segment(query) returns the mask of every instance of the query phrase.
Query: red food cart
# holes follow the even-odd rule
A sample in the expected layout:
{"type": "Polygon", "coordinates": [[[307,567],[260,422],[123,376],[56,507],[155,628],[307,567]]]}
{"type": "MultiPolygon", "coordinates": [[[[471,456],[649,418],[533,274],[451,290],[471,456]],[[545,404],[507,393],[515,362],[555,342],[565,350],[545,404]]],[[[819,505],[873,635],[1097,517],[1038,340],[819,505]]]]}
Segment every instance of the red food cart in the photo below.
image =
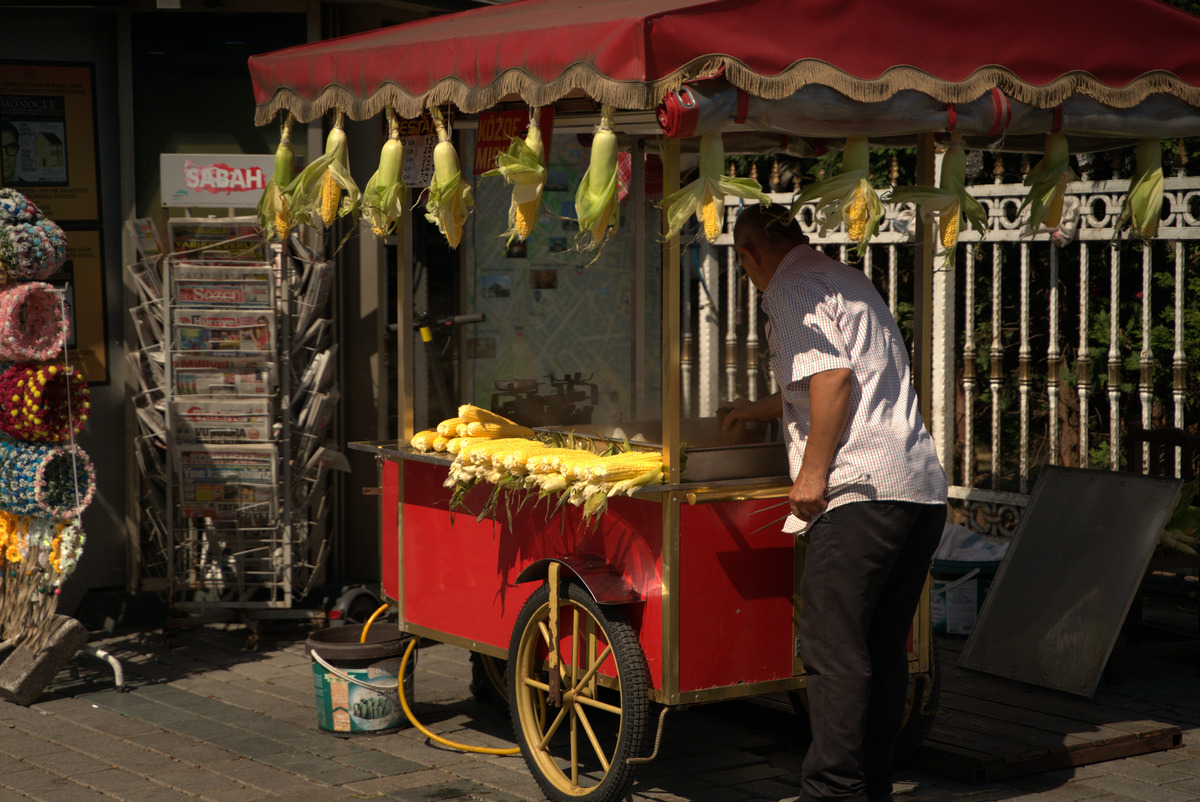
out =
{"type": "MultiPolygon", "coordinates": [[[[654,111],[687,82],[718,76],[734,91],[729,117],[718,122],[732,151],[758,149],[817,148],[852,134],[917,145],[923,177],[931,184],[935,135],[955,130],[969,146],[1040,150],[1046,132],[1066,129],[1098,150],[1156,134],[1168,116],[1147,111],[1200,106],[1200,63],[1193,58],[1197,20],[1149,0],[1131,0],[1119,26],[1073,3],[1020,2],[1000,14],[956,4],[913,7],[859,0],[832,6],[788,0],[620,0],[604,3],[522,0],[255,57],[251,61],[260,125],[288,110],[304,123],[334,109],[360,120],[390,109],[414,119],[434,105],[451,105],[461,119],[508,102],[557,108],[556,131],[593,122],[600,103],[617,108],[616,125],[635,155],[654,147],[662,155],[665,195],[678,188],[681,139],[668,137],[654,111]],[[1083,47],[1066,47],[1056,35],[1031,48],[1029,20],[1038,20],[1034,34],[1067,31],[1083,47]],[[928,40],[929,19],[953,46],[912,46],[928,40]]],[[[670,707],[804,689],[805,677],[795,638],[804,543],[773,525],[789,485],[779,443],[760,431],[732,441],[709,419],[684,420],[680,400],[680,272],[678,236],[662,246],[660,338],[632,355],[628,381],[635,386],[653,369],[662,391],[645,405],[650,421],[621,429],[602,421],[573,432],[602,441],[637,437],[662,454],[665,483],[611,499],[603,516],[587,521],[577,508],[511,497],[493,506],[480,486],[456,509],[445,483],[450,456],[415,452],[405,445],[413,433],[411,260],[402,257],[399,297],[399,441],[358,445],[378,456],[382,475],[383,589],[398,608],[401,629],[507,662],[507,683],[517,741],[533,774],[549,798],[622,798],[637,764],[656,750],[651,705],[670,707]]],[[[937,680],[926,602],[916,616],[910,641],[911,696],[904,738],[915,747],[932,719],[937,680]]],[[[933,248],[928,223],[921,220],[914,371],[921,388],[928,387],[929,279],[933,248]]]]}

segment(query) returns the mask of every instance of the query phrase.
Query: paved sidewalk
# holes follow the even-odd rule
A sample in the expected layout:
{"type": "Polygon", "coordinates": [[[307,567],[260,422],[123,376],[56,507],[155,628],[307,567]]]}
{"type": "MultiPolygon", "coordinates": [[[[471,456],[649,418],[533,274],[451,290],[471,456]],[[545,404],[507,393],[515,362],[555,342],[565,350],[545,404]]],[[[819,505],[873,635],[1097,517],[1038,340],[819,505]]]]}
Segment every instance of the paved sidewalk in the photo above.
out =
{"type": "MultiPolygon", "coordinates": [[[[433,745],[411,728],[386,736],[337,737],[317,729],[310,660],[304,654],[305,629],[295,624],[265,624],[257,650],[247,650],[246,628],[216,624],[188,629],[167,638],[156,632],[113,636],[92,642],[121,659],[131,692],[116,693],[110,667],[81,654],[30,708],[0,702],[0,800],[32,798],[52,802],[100,799],[149,800],[195,799],[226,800],[290,799],[310,801],[352,799],[441,800],[536,800],[542,798],[522,759],[461,753],[433,745]]],[[[930,774],[905,771],[897,788],[899,801],[1128,799],[1173,802],[1200,800],[1200,678],[1195,667],[1160,661],[1138,661],[1120,684],[1102,687],[1096,701],[1129,710],[1133,718],[1153,717],[1181,725],[1185,744],[1179,749],[983,786],[965,785],[930,774]]],[[[800,757],[788,716],[751,702],[728,702],[670,712],[659,759],[639,768],[631,800],[792,800],[799,793],[800,757]]],[[[470,696],[467,652],[437,643],[419,650],[414,712],[426,726],[452,740],[487,746],[511,746],[511,729],[506,714],[470,696]]]]}

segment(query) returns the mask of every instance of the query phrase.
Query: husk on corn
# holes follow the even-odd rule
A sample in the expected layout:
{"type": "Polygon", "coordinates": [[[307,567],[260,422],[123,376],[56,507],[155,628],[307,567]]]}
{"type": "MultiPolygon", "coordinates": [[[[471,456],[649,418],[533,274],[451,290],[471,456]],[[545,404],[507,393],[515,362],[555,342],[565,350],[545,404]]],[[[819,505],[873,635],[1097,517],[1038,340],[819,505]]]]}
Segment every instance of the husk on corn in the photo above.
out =
{"type": "Polygon", "coordinates": [[[869,182],[869,145],[865,137],[848,137],[844,143],[842,169],[838,175],[816,182],[803,190],[792,203],[791,214],[795,218],[803,204],[814,201],[817,207],[815,218],[822,236],[845,222],[850,240],[858,244],[855,257],[862,258],[870,241],[877,230],[884,213],[882,202],[869,182]]]}
{"type": "Polygon", "coordinates": [[[295,177],[295,161],[294,152],[291,146],[291,131],[295,121],[294,115],[290,111],[281,127],[281,138],[275,154],[274,173],[272,179],[267,184],[257,206],[257,216],[259,228],[269,237],[285,241],[289,234],[292,224],[285,189],[295,177]]]}
{"type": "Polygon", "coordinates": [[[328,226],[339,217],[357,215],[361,198],[361,194],[349,171],[347,141],[344,129],[344,113],[337,110],[333,127],[327,137],[325,152],[305,167],[286,188],[284,195],[293,225],[299,224],[328,226]]]}
{"type": "Polygon", "coordinates": [[[695,215],[701,223],[705,237],[710,242],[715,242],[723,227],[724,213],[724,196],[735,196],[769,204],[770,200],[757,182],[749,178],[735,178],[725,175],[724,149],[720,133],[702,135],[700,142],[700,163],[697,179],[662,200],[658,205],[666,210],[666,229],[663,235],[669,238],[679,232],[691,216],[695,215]]]}
{"type": "Polygon", "coordinates": [[[379,166],[365,186],[362,203],[363,216],[376,236],[383,237],[392,233],[403,216],[407,202],[407,188],[402,178],[404,158],[404,147],[400,139],[399,122],[393,110],[389,106],[386,110],[389,130],[389,136],[382,148],[379,166]]]}
{"type": "Polygon", "coordinates": [[[1136,172],[1131,180],[1129,191],[1114,229],[1114,236],[1118,236],[1128,226],[1135,236],[1144,240],[1152,239],[1157,236],[1164,199],[1163,195],[1164,179],[1161,141],[1154,139],[1140,139],[1137,148],[1136,172]]]}
{"type": "Polygon", "coordinates": [[[427,191],[425,219],[437,226],[452,248],[456,248],[461,240],[463,228],[470,209],[475,206],[471,186],[462,174],[460,163],[444,119],[439,109],[431,105],[430,110],[439,139],[434,151],[434,173],[427,191]]]}
{"type": "Polygon", "coordinates": [[[484,176],[503,176],[513,187],[508,215],[507,244],[511,245],[514,239],[524,241],[536,229],[547,172],[545,162],[545,151],[538,121],[538,108],[531,110],[528,132],[524,139],[513,137],[508,151],[497,154],[497,168],[485,172],[484,176]]]}
{"type": "Polygon", "coordinates": [[[1042,225],[1054,230],[1060,225],[1066,184],[1078,178],[1069,165],[1069,152],[1066,136],[1060,132],[1048,135],[1044,148],[1043,158],[1034,166],[1024,180],[1024,184],[1030,188],[1018,212],[1018,216],[1028,208],[1029,214],[1025,235],[1035,234],[1042,225]]]}
{"type": "Polygon", "coordinates": [[[964,220],[982,237],[986,235],[988,222],[986,209],[967,191],[965,184],[965,153],[957,139],[948,148],[942,159],[938,187],[921,186],[897,187],[887,199],[888,203],[914,203],[922,216],[931,221],[936,215],[940,231],[940,240],[943,250],[942,266],[951,267],[955,263],[958,239],[961,233],[964,220]]]}
{"type": "Polygon", "coordinates": [[[576,247],[581,251],[598,250],[618,229],[620,207],[617,186],[618,145],[612,122],[614,110],[605,104],[602,108],[601,121],[593,137],[588,170],[583,175],[576,193],[575,206],[579,229],[576,239],[576,247]]]}

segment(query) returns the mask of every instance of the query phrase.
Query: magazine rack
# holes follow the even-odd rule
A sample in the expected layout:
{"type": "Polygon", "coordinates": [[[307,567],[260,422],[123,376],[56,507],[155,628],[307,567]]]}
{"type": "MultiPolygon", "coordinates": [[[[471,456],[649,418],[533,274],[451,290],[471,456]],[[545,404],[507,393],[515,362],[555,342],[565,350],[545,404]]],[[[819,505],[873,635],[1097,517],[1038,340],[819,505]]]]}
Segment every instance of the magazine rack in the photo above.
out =
{"type": "Polygon", "coordinates": [[[167,593],[175,611],[202,621],[312,615],[295,605],[321,577],[326,554],[327,473],[345,460],[325,443],[338,395],[332,386],[336,352],[327,306],[333,265],[294,235],[285,250],[271,247],[257,232],[252,217],[176,218],[169,221],[170,253],[128,267],[141,303],[130,310],[141,348],[130,357],[140,387],[133,404],[141,429],[134,445],[142,475],[143,514],[138,562],[142,587],[167,593]]]}

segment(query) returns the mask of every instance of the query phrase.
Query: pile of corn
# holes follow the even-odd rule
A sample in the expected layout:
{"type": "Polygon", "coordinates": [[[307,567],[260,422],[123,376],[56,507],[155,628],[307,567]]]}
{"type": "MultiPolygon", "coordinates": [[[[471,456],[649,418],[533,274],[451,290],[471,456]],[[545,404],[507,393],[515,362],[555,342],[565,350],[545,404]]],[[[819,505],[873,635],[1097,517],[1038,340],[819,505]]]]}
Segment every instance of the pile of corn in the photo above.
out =
{"type": "Polygon", "coordinates": [[[662,482],[662,457],[656,452],[628,452],[602,456],[584,448],[552,447],[537,439],[534,431],[487,410],[471,405],[462,405],[457,416],[443,421],[435,429],[418,432],[409,443],[419,452],[438,451],[455,454],[446,482],[447,488],[482,480],[495,484],[505,484],[537,491],[542,494],[568,494],[568,502],[586,506],[588,512],[599,512],[605,499],[620,493],[628,495],[641,486],[662,482]]]}

